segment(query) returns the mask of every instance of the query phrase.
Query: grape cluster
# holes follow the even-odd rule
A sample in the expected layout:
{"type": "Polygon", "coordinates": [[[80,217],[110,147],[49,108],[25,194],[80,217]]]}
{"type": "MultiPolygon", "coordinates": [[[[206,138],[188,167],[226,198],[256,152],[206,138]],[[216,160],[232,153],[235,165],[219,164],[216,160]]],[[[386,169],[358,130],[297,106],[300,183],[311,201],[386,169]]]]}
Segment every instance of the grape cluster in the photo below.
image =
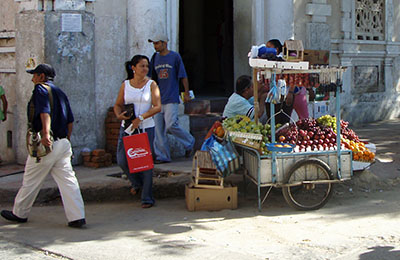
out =
{"type": "Polygon", "coordinates": [[[349,123],[343,120],[341,120],[341,133],[343,137],[344,138],[357,143],[361,142],[359,138],[353,130],[349,128],[349,123]]]}
{"type": "Polygon", "coordinates": [[[334,117],[329,115],[326,115],[322,116],[317,119],[317,123],[320,125],[321,125],[332,128],[335,133],[336,133],[336,117],[334,117]]]}

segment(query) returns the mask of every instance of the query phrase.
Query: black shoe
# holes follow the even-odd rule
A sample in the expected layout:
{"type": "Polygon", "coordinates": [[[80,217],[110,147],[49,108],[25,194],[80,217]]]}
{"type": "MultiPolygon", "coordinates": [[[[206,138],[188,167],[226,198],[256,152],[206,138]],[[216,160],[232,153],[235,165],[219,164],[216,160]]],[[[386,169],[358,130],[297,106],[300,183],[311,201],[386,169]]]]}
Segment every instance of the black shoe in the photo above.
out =
{"type": "Polygon", "coordinates": [[[155,159],[154,164],[160,164],[169,163],[169,161],[156,160],[155,159]]]}
{"type": "Polygon", "coordinates": [[[82,228],[86,223],[85,219],[81,219],[73,221],[72,221],[68,223],[68,226],[74,228],[82,228]]]}
{"type": "Polygon", "coordinates": [[[185,153],[185,157],[188,158],[192,157],[194,154],[194,150],[195,152],[194,147],[191,149],[186,151],[185,153]]]}
{"type": "Polygon", "coordinates": [[[12,211],[4,210],[2,211],[1,212],[1,216],[6,219],[10,221],[14,221],[16,222],[23,223],[27,222],[27,218],[21,218],[15,215],[14,215],[12,211]]]}

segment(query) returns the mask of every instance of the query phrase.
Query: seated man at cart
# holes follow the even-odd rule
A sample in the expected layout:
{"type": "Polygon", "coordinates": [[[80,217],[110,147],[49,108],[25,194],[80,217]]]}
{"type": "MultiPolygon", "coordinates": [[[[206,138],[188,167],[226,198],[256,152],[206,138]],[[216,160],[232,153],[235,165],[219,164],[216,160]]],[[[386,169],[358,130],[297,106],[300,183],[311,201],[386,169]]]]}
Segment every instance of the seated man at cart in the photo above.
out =
{"type": "MultiPolygon", "coordinates": [[[[223,112],[223,117],[233,117],[237,115],[244,115],[248,117],[253,120],[255,115],[254,107],[253,86],[252,78],[247,75],[242,75],[237,79],[236,84],[236,93],[234,93],[230,96],[226,105],[223,112]]],[[[259,104],[264,104],[268,92],[262,83],[258,84],[259,88],[259,95],[258,100],[259,104]]],[[[259,105],[260,108],[258,112],[259,119],[264,113],[265,109],[265,105],[259,105]]]]}

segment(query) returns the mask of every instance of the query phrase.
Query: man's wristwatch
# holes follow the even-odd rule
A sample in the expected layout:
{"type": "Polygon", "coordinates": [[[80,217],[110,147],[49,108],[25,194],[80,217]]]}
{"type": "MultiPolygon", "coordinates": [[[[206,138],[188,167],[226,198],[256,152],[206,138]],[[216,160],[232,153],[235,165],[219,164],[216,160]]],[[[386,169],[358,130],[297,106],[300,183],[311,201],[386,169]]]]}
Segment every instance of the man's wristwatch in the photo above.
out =
{"type": "Polygon", "coordinates": [[[139,115],[138,117],[140,121],[143,121],[144,119],[142,115],[139,115]]]}

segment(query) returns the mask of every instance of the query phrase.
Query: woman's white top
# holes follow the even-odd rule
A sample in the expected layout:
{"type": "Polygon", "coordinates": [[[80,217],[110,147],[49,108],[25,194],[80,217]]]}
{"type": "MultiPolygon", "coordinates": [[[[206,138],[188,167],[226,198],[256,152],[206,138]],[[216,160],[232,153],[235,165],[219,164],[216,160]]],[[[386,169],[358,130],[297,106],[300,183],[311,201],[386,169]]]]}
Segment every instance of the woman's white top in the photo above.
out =
{"type": "MultiPolygon", "coordinates": [[[[154,80],[148,80],[146,84],[141,88],[136,88],[131,85],[129,80],[125,80],[124,98],[125,104],[134,104],[135,113],[136,117],[148,111],[152,106],[151,85],[154,80]]],[[[149,117],[142,121],[139,127],[142,129],[152,127],[156,126],[155,125],[153,117],[149,117]]]]}

